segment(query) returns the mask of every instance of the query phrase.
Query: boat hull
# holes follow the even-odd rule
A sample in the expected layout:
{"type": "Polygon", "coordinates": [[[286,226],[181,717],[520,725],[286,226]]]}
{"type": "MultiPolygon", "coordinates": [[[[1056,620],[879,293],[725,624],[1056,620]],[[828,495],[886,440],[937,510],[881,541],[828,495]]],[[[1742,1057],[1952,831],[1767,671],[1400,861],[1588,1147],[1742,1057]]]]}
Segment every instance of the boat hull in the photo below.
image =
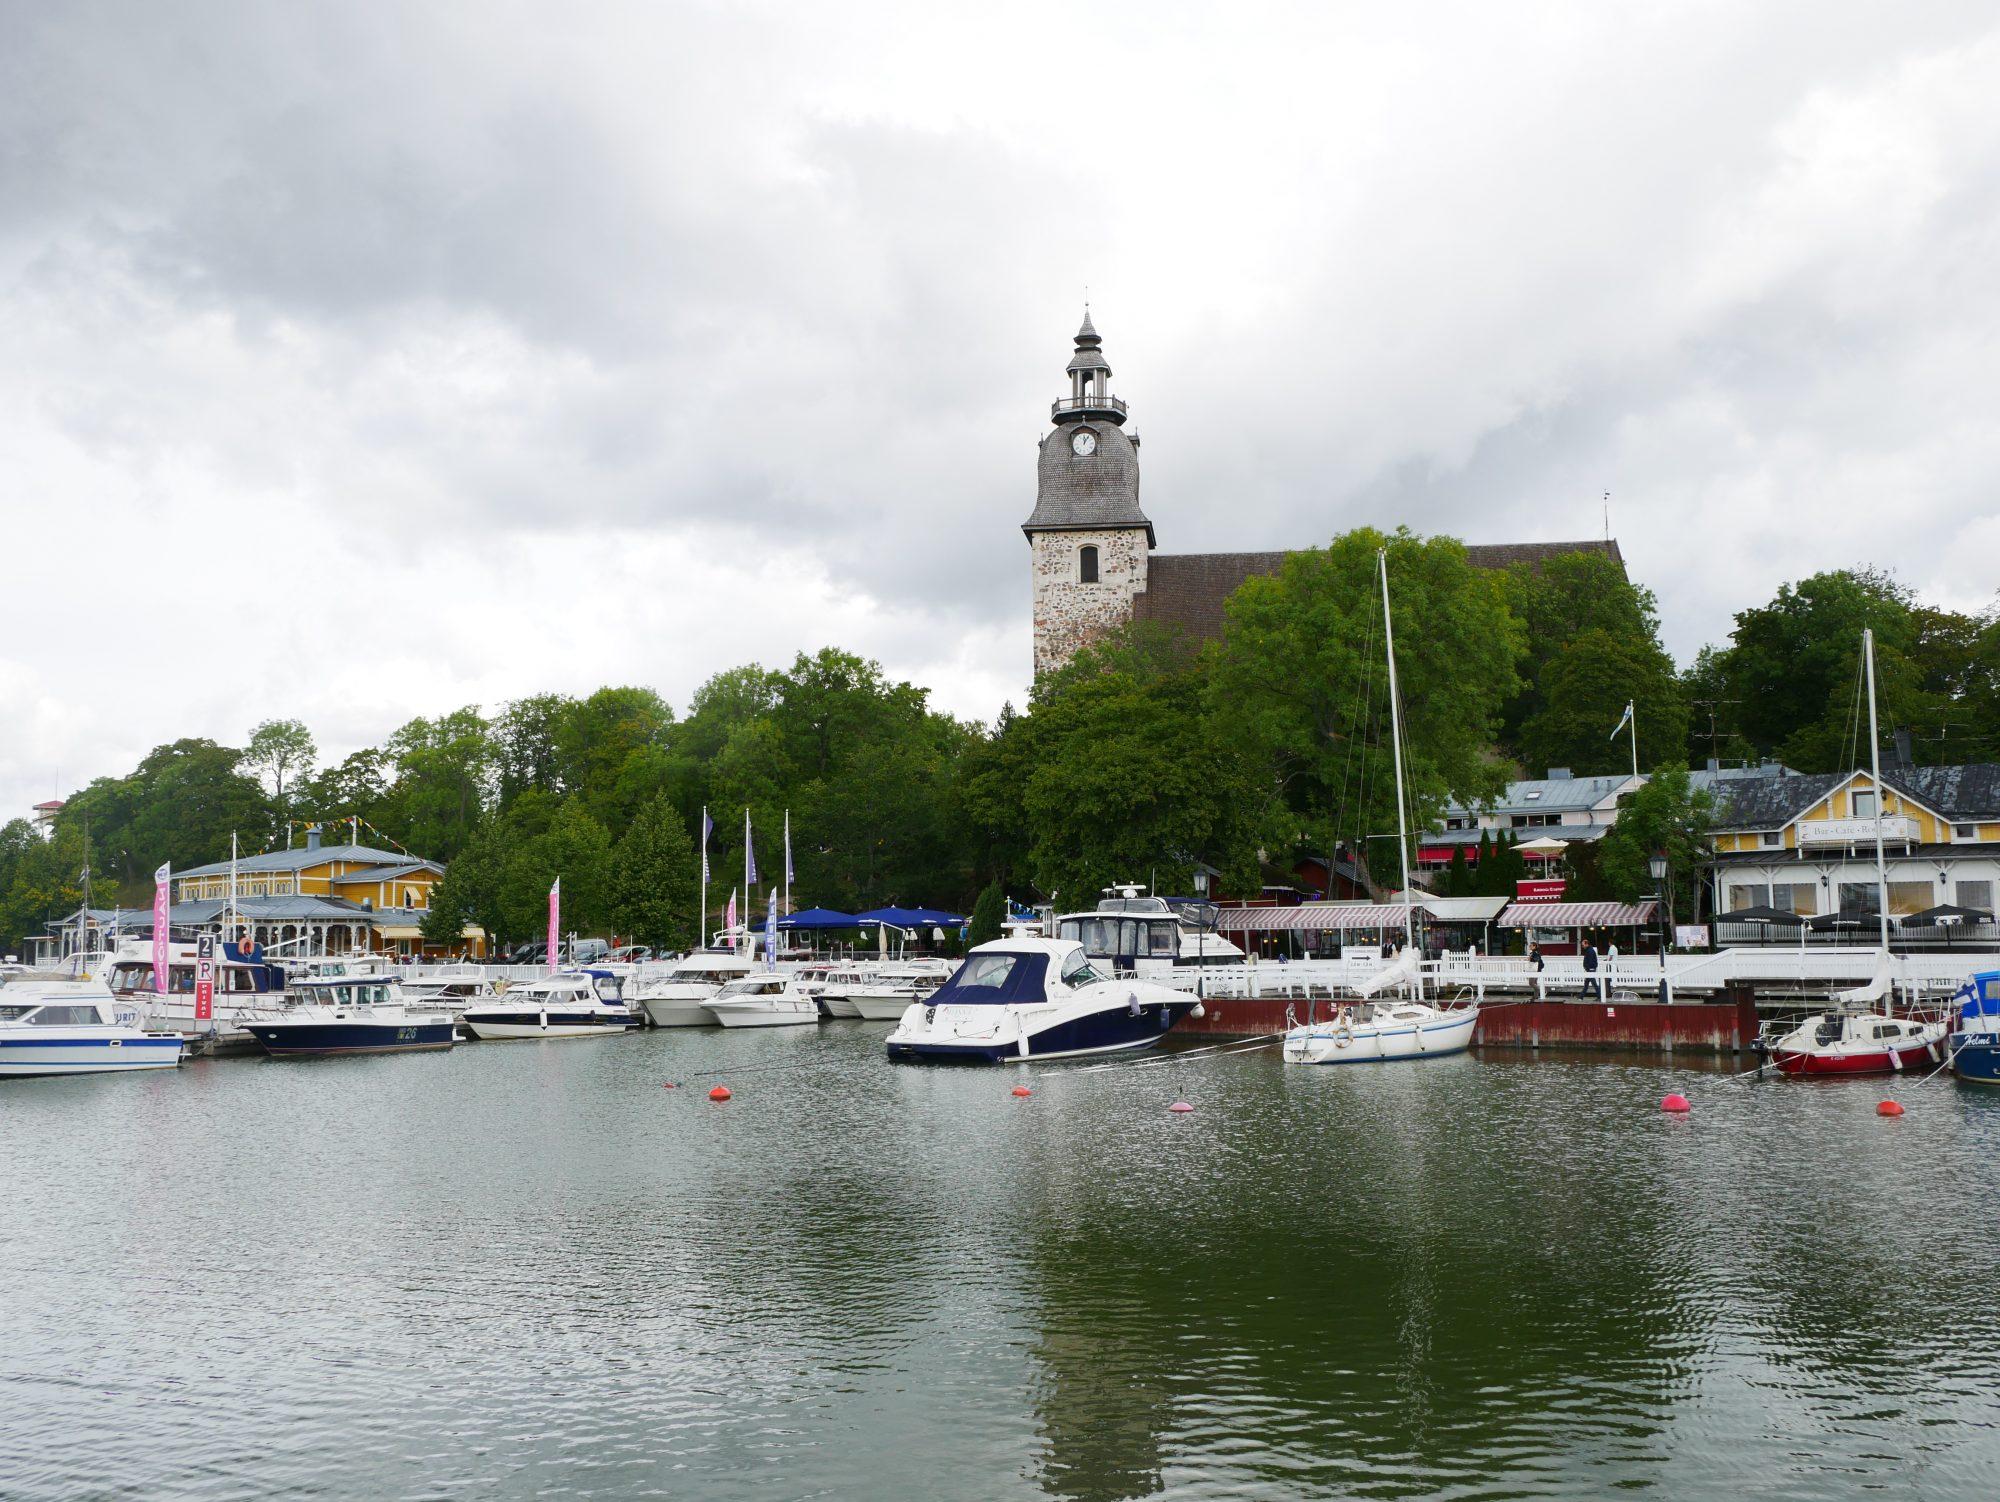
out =
{"type": "Polygon", "coordinates": [[[904,1016],[914,999],[913,993],[860,993],[850,993],[846,1003],[852,1008],[852,1016],[871,1021],[895,1021],[904,1016]]]}
{"type": "Polygon", "coordinates": [[[180,1036],[165,1037],[64,1037],[25,1039],[0,1039],[0,1077],[41,1077],[66,1075],[122,1073],[174,1068],[180,1063],[185,1046],[180,1036]]]}
{"type": "Polygon", "coordinates": [[[822,992],[818,999],[822,1011],[828,1018],[851,1020],[860,1018],[861,1014],[851,997],[843,993],[838,995],[822,992]]]}
{"type": "Polygon", "coordinates": [[[1898,1047],[1843,1050],[1774,1050],[1771,1061],[1783,1074],[1806,1077],[1830,1077],[1897,1073],[1912,1068],[1928,1068],[1944,1062],[1942,1046],[1936,1041],[1914,1040],[1898,1047]]]}
{"type": "Polygon", "coordinates": [[[716,1019],[705,1007],[703,997],[683,997],[656,997],[644,999],[640,1003],[653,1027],[716,1026],[716,1019]]]}
{"type": "Polygon", "coordinates": [[[303,1023],[249,1023],[248,1030],[272,1057],[309,1057],[444,1050],[452,1047],[456,1039],[456,1025],[451,1018],[442,1016],[418,1022],[380,1023],[353,1020],[303,1023]]]}
{"type": "Polygon", "coordinates": [[[1985,1035],[1968,1038],[1962,1036],[1954,1039],[1951,1055],[1953,1073],[1959,1079],[1968,1083],[1984,1085],[2000,1085],[2000,1038],[1985,1035]]]}
{"type": "Polygon", "coordinates": [[[463,1021],[474,1036],[482,1040],[556,1039],[620,1035],[638,1025],[630,1021],[608,1018],[601,1013],[552,1011],[544,1012],[517,1012],[495,1011],[479,1013],[468,1012],[463,1021]]]}
{"type": "Polygon", "coordinates": [[[1286,1036],[1282,1051],[1286,1063],[1329,1065],[1443,1057],[1467,1051],[1477,1020],[1476,1012],[1468,1009],[1463,1014],[1448,1012],[1427,1020],[1370,1022],[1344,1028],[1332,1022],[1294,1029],[1286,1036]]]}
{"type": "Polygon", "coordinates": [[[712,1019],[727,1028],[770,1027],[815,1024],[819,1021],[818,1008],[812,1005],[802,1008],[786,1002],[782,1007],[711,1005],[712,1019]]]}
{"type": "Polygon", "coordinates": [[[900,1028],[887,1042],[888,1057],[895,1061],[999,1063],[1064,1059],[1138,1050],[1157,1045],[1196,1002],[1190,1000],[1148,1004],[1135,1011],[1126,1006],[1106,1006],[1069,1016],[1037,1017],[1030,1013],[1016,1016],[1017,1029],[1011,1030],[997,1018],[985,1036],[909,1037],[900,1028]]]}

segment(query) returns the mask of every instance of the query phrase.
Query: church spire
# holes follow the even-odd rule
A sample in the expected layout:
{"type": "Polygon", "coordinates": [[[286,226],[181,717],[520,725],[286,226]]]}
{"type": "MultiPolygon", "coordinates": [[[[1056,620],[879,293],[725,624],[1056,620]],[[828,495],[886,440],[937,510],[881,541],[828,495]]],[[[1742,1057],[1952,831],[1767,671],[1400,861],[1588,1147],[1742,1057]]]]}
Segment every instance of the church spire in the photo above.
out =
{"type": "Polygon", "coordinates": [[[1093,418],[1121,425],[1126,421],[1126,404],[1110,394],[1109,381],[1113,372],[1101,349],[1102,339],[1095,328],[1086,303],[1083,321],[1074,341],[1075,351],[1066,369],[1071,381],[1070,397],[1056,403],[1053,418],[1059,424],[1093,418]]]}

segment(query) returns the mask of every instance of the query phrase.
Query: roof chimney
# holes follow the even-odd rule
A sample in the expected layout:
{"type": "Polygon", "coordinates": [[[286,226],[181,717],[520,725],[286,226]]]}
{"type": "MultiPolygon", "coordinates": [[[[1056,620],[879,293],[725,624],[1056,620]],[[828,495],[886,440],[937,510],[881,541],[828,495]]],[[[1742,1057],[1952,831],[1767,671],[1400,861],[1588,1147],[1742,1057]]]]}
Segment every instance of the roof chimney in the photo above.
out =
{"type": "Polygon", "coordinates": [[[1547,774],[1547,781],[1561,781],[1572,780],[1572,769],[1568,767],[1549,767],[1547,774]]]}
{"type": "Polygon", "coordinates": [[[1911,732],[1906,729],[1898,729],[1893,732],[1894,753],[1892,760],[1893,764],[1904,767],[1914,766],[1911,732]]]}
{"type": "Polygon", "coordinates": [[[321,847],[321,826],[315,823],[308,826],[306,834],[306,851],[318,851],[321,847]]]}
{"type": "Polygon", "coordinates": [[[1706,768],[1709,773],[1714,774],[1719,773],[1721,769],[1720,757],[1711,757],[1707,759],[1706,768]]]}

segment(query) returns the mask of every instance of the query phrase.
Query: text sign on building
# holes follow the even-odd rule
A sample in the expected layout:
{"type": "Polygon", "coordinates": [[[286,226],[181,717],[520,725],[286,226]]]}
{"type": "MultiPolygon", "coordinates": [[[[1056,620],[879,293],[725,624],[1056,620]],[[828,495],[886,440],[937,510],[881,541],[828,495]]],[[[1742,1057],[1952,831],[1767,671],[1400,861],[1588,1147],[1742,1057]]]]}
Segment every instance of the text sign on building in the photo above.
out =
{"type": "Polygon", "coordinates": [[[194,1009],[194,1019],[199,1022],[212,1020],[214,968],[213,936],[204,935],[198,940],[197,949],[194,1009]]]}
{"type": "Polygon", "coordinates": [[[1519,903],[1555,903],[1563,900],[1566,890],[1566,878],[1517,879],[1515,901],[1519,903]]]}

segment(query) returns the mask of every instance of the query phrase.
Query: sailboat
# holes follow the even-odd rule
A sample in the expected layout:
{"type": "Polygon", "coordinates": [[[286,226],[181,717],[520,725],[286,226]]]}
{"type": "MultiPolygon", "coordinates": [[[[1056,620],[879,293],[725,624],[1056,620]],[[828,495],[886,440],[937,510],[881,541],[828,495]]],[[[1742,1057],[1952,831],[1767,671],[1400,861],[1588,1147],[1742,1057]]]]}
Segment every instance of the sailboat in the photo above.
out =
{"type": "Polygon", "coordinates": [[[1437,1006],[1425,1000],[1419,951],[1415,945],[1400,726],[1400,711],[1385,548],[1377,552],[1384,618],[1398,823],[1397,838],[1401,864],[1404,947],[1392,963],[1355,988],[1358,1000],[1338,1006],[1330,1019],[1288,1029],[1281,1049],[1286,1064],[1334,1064],[1431,1057],[1460,1053],[1468,1048],[1477,1018],[1477,1005],[1437,1006]],[[1407,982],[1412,998],[1383,1002],[1372,1000],[1378,993],[1407,982]]]}
{"type": "Polygon", "coordinates": [[[1889,945],[1888,888],[1882,829],[1884,790],[1880,771],[1873,628],[1864,628],[1863,643],[1869,715],[1874,839],[1877,876],[1877,911],[1881,952],[1876,974],[1866,985],[1837,994],[1832,1010],[1809,1017],[1773,1038],[1758,1038],[1759,1047],[1783,1073],[1793,1075],[1865,1074],[1898,1072],[1915,1063],[1941,1064],[1944,1056],[1945,1023],[1940,1020],[1899,1019],[1877,1009],[1893,992],[1892,958],[1889,945]]]}

